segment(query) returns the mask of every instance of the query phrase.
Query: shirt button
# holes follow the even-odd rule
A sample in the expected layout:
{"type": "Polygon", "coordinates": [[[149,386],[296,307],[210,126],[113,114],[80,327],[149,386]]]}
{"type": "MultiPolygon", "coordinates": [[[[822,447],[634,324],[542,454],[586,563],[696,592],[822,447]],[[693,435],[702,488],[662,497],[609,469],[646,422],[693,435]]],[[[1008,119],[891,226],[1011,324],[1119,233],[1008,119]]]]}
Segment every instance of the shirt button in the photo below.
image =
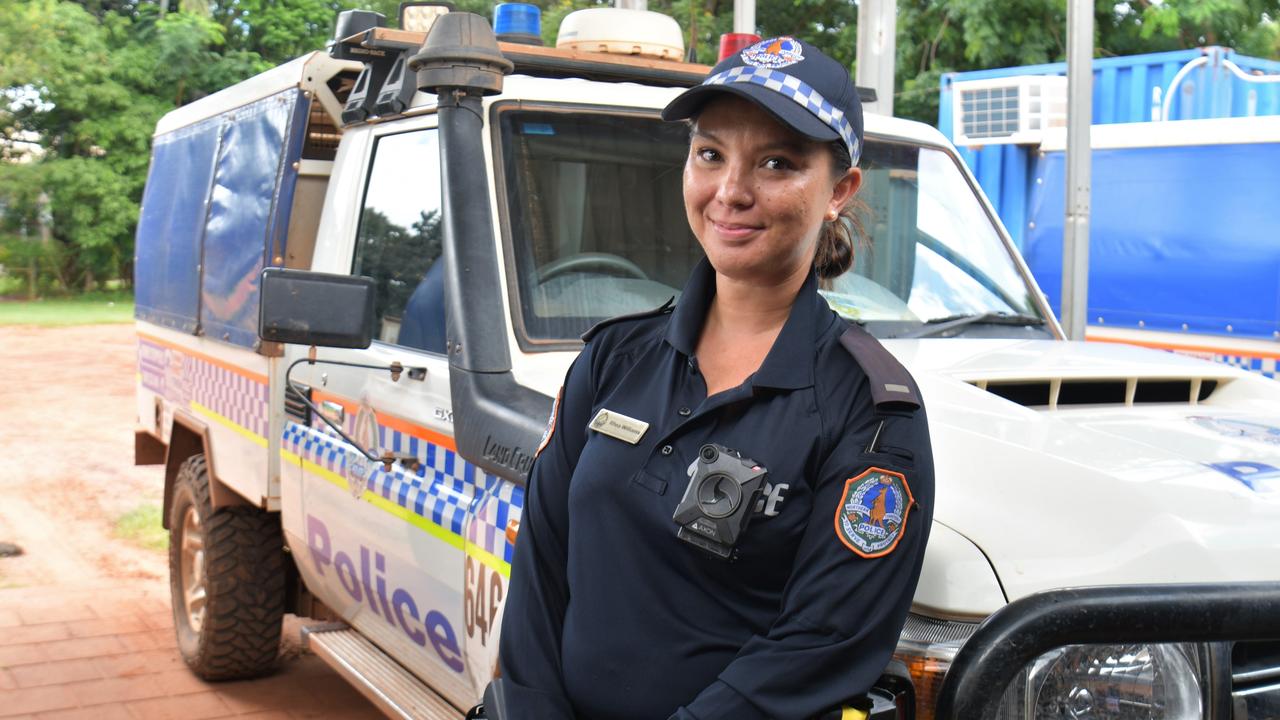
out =
{"type": "Polygon", "coordinates": [[[670,456],[673,452],[673,447],[670,445],[664,445],[661,449],[661,454],[665,456],[670,456]]]}
{"type": "Polygon", "coordinates": [[[681,416],[690,416],[691,412],[690,408],[686,407],[680,407],[677,413],[681,416]]]}

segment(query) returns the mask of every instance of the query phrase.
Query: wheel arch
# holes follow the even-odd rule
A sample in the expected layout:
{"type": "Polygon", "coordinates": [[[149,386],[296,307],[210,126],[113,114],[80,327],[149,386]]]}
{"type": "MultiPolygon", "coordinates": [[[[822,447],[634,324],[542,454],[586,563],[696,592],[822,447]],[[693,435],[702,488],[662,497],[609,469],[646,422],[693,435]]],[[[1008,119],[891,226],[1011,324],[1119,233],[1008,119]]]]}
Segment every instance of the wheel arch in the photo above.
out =
{"type": "Polygon", "coordinates": [[[204,455],[209,477],[210,489],[210,501],[213,509],[237,505],[257,506],[253,502],[243,497],[219,479],[211,438],[206,424],[187,413],[177,409],[174,413],[169,442],[165,458],[165,473],[162,524],[165,529],[170,529],[168,510],[171,504],[173,489],[179,469],[187,458],[199,454],[204,455]]]}

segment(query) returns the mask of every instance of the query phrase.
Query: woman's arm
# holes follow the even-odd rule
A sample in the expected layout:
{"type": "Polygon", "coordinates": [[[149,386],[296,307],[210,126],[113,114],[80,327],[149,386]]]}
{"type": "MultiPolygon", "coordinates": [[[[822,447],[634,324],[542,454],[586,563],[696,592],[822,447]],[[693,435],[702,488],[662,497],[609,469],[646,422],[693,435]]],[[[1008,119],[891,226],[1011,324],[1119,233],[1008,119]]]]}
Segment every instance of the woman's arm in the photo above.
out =
{"type": "Polygon", "coordinates": [[[888,416],[873,453],[866,451],[870,438],[862,433],[843,438],[823,465],[815,488],[813,509],[799,547],[777,620],[768,633],[750,638],[719,678],[673,715],[673,720],[695,720],[813,717],[869,689],[887,665],[912,602],[933,514],[933,466],[924,409],[909,417],[888,416]],[[914,501],[901,526],[891,529],[895,509],[891,499],[876,506],[882,485],[908,490],[914,501]],[[851,498],[859,489],[872,517],[853,518],[845,525],[851,498]]]}
{"type": "Polygon", "coordinates": [[[566,571],[569,525],[567,510],[569,482],[585,442],[585,432],[592,399],[591,362],[592,344],[588,344],[569,370],[549,426],[550,437],[546,438],[531,470],[518,539],[516,544],[500,640],[500,663],[509,713],[504,720],[573,718],[573,712],[564,692],[561,665],[561,645],[564,617],[569,597],[566,571]]]}

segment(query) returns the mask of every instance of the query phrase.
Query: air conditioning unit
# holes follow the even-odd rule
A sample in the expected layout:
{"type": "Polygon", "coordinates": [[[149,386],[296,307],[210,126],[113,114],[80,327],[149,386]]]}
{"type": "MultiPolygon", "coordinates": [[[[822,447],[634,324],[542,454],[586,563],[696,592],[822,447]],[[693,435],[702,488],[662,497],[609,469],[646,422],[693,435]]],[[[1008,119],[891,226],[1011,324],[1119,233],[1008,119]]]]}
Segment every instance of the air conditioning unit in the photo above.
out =
{"type": "Polygon", "coordinates": [[[955,144],[959,146],[998,144],[1039,144],[1046,128],[1065,127],[1067,114],[1067,78],[1061,76],[1026,75],[991,79],[959,81],[953,82],[953,132],[955,144]]]}

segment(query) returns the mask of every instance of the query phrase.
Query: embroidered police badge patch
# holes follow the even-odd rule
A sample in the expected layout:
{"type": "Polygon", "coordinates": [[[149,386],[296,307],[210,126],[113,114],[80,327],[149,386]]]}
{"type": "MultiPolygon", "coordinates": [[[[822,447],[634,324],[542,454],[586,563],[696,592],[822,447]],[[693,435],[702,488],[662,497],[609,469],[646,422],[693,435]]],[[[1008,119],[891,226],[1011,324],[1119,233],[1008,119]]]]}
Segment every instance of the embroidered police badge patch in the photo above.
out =
{"type": "Polygon", "coordinates": [[[548,422],[535,454],[537,458],[549,443],[554,433],[555,425],[557,421],[559,407],[563,393],[563,386],[556,395],[548,422]]]}
{"type": "Polygon", "coordinates": [[[741,57],[744,63],[750,66],[777,69],[798,63],[804,59],[802,48],[798,41],[788,36],[784,36],[761,41],[749,47],[741,52],[741,57]]]}
{"type": "Polygon", "coordinates": [[[836,535],[843,544],[860,556],[867,558],[881,557],[893,551],[901,537],[914,500],[905,477],[899,473],[873,467],[859,475],[847,480],[835,516],[836,535]]]}

